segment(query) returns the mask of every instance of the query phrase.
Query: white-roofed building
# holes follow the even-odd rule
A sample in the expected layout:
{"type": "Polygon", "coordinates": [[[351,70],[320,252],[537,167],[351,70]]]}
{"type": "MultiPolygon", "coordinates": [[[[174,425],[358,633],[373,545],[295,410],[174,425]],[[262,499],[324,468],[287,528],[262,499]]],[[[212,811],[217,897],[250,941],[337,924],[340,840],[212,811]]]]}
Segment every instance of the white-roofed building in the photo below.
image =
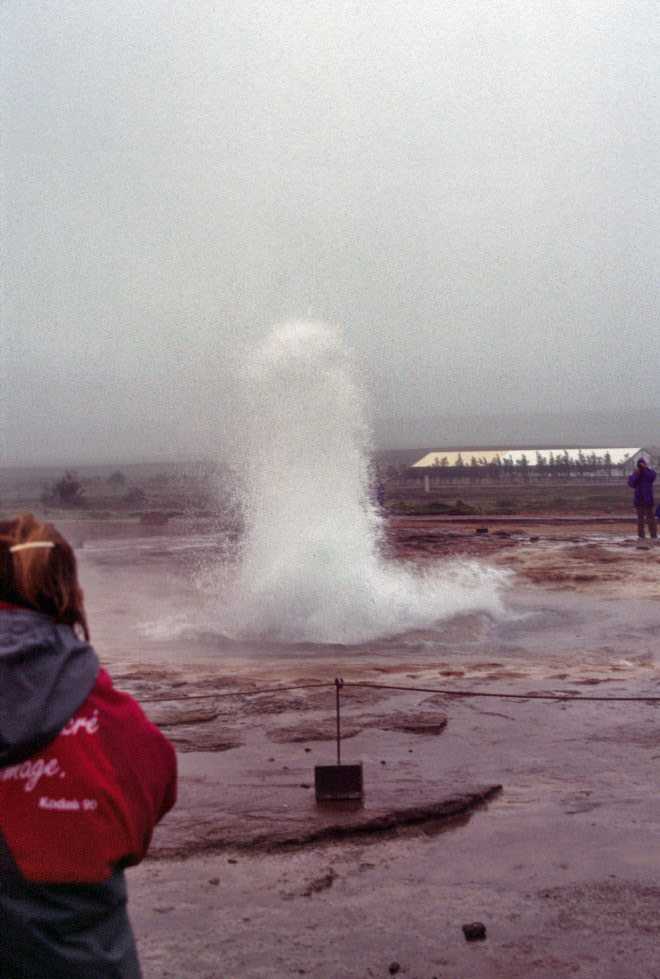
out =
{"type": "Polygon", "coordinates": [[[640,457],[653,462],[653,453],[642,447],[602,447],[562,448],[564,447],[535,448],[516,448],[444,450],[435,450],[427,453],[411,466],[415,469],[478,465],[485,466],[503,464],[518,466],[541,467],[554,463],[568,462],[572,464],[583,463],[587,465],[634,466],[640,457]]]}
{"type": "Polygon", "coordinates": [[[406,474],[401,477],[408,486],[416,486],[425,493],[463,483],[537,482],[549,480],[555,484],[563,480],[584,480],[592,483],[621,479],[623,475],[632,471],[639,458],[643,457],[652,465],[660,464],[660,450],[636,446],[620,447],[532,447],[510,448],[457,448],[433,450],[421,456],[407,468],[406,474]]]}

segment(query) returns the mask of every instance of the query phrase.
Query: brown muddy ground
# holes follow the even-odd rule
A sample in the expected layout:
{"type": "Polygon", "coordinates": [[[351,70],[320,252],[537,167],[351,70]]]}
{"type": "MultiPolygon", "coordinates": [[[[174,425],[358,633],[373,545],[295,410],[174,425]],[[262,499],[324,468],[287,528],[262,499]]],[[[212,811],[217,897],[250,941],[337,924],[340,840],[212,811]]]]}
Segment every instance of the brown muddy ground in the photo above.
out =
{"type": "MultiPolygon", "coordinates": [[[[338,979],[403,975],[410,979],[639,979],[660,979],[660,814],[658,803],[660,704],[642,699],[660,696],[660,550],[639,551],[630,537],[634,527],[617,524],[493,523],[485,535],[469,524],[401,519],[390,526],[389,546],[394,559],[422,561],[464,554],[513,571],[512,615],[496,625],[471,615],[447,622],[441,640],[421,634],[403,650],[391,639],[355,655],[335,649],[270,651],[267,656],[201,656],[180,663],[166,651],[145,661],[119,648],[106,658],[118,684],[136,693],[178,747],[181,773],[180,803],[155,834],[150,860],[129,872],[132,913],[146,978],[243,979],[298,976],[338,979]],[[365,803],[361,809],[318,809],[313,798],[314,765],[334,762],[334,687],[333,676],[356,682],[425,687],[425,692],[347,686],[342,693],[343,760],[364,765],[365,803]],[[579,697],[640,697],[639,701],[535,701],[532,692],[579,697]],[[477,920],[486,926],[486,940],[467,943],[461,926],[477,920]],[[465,690],[515,695],[509,699],[452,697],[465,690]],[[234,695],[266,686],[272,692],[234,695]],[[273,688],[330,684],[286,691],[273,688]]],[[[105,615],[92,575],[90,601],[105,615]]]]}

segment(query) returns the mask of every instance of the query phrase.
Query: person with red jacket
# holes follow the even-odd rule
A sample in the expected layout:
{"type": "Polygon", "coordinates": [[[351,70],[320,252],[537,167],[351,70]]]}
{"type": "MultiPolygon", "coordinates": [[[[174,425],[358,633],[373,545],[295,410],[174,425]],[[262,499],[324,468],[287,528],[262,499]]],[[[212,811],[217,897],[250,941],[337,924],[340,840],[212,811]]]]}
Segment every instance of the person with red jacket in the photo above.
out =
{"type": "Polygon", "coordinates": [[[128,914],[124,868],[139,863],[146,854],[155,825],[176,802],[176,757],[173,747],[130,696],[115,689],[92,648],[72,547],[53,527],[26,515],[0,524],[0,978],[15,979],[140,979],[141,971],[128,914]]]}

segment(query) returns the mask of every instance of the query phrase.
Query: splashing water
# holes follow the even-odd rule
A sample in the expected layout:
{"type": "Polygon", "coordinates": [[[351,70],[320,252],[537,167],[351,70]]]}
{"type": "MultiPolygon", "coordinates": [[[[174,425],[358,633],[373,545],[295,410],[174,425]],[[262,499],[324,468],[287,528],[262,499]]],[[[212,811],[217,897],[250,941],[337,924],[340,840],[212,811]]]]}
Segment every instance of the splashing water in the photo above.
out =
{"type": "Polygon", "coordinates": [[[214,580],[219,599],[216,626],[233,639],[266,638],[279,641],[353,644],[430,626],[455,614],[481,610],[497,615],[502,609],[500,594],[506,575],[473,563],[451,562],[418,571],[386,560],[381,553],[382,519],[369,498],[369,432],[365,420],[364,400],[338,330],[317,322],[293,322],[275,327],[245,367],[244,383],[251,405],[235,448],[234,466],[240,478],[245,529],[238,562],[214,580]]]}

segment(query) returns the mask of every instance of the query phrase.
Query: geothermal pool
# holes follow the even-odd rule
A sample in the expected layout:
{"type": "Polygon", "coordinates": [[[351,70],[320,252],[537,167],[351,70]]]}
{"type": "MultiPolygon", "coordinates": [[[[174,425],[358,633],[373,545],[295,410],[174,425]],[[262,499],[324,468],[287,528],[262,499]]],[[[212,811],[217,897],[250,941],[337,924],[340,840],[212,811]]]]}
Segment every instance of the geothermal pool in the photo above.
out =
{"type": "MultiPolygon", "coordinates": [[[[379,660],[402,666],[450,661],[461,669],[473,662],[503,660],[509,669],[524,667],[526,674],[544,676],[554,669],[573,675],[616,668],[644,677],[657,663],[657,645],[652,638],[660,634],[660,603],[653,598],[653,581],[631,590],[629,566],[640,558],[614,538],[609,553],[621,561],[620,581],[611,583],[612,565],[593,561],[593,582],[579,587],[536,587],[517,571],[533,561],[538,569],[558,563],[566,569],[581,556],[575,545],[554,542],[533,551],[523,543],[480,561],[419,560],[421,580],[438,590],[438,619],[356,643],[296,641],[262,635],[230,636],[223,631],[219,579],[231,573],[222,563],[231,547],[225,535],[198,521],[178,519],[166,529],[148,531],[136,523],[79,521],[60,525],[78,545],[77,551],[93,639],[101,657],[108,663],[162,660],[182,666],[206,660],[219,671],[253,669],[254,665],[279,662],[288,673],[335,663],[363,665],[379,660]],[[451,612],[443,602],[441,589],[452,574],[476,577],[478,600],[472,605],[468,596],[451,612]],[[478,593],[484,581],[502,583],[485,602],[478,593]],[[599,583],[599,568],[608,577],[599,583]]],[[[409,560],[404,567],[408,588],[417,578],[409,560]]],[[[385,570],[391,564],[395,581],[402,562],[383,559],[385,570]]],[[[467,528],[462,539],[472,545],[472,532],[467,528]]],[[[648,573],[652,578],[656,567],[648,561],[648,573]]]]}

